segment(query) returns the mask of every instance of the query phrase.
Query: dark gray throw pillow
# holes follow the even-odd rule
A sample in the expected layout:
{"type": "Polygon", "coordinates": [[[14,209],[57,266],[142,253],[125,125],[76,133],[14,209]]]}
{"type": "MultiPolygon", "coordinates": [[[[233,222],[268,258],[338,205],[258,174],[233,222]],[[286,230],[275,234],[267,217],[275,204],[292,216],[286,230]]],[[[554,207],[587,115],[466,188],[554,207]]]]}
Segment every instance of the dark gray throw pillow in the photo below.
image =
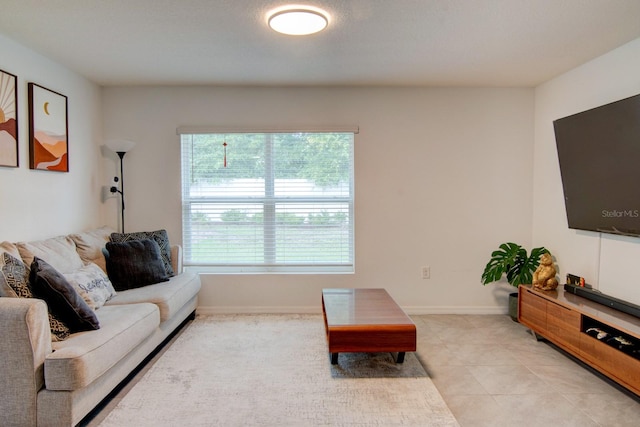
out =
{"type": "MultiPolygon", "coordinates": [[[[29,269],[22,261],[17,259],[5,252],[0,257],[0,282],[4,281],[9,288],[7,294],[2,296],[9,297],[34,298],[29,281],[29,269]]],[[[67,338],[71,332],[68,326],[51,313],[51,309],[48,305],[48,315],[51,332],[52,341],[61,341],[67,338]]]]}
{"type": "Polygon", "coordinates": [[[75,290],[65,277],[42,259],[35,257],[31,266],[30,281],[34,296],[45,300],[52,314],[53,314],[68,326],[71,332],[75,332],[100,329],[100,325],[95,313],[75,290]]]}
{"type": "Polygon", "coordinates": [[[157,283],[168,281],[169,277],[165,269],[160,253],[160,248],[156,241],[149,239],[144,239],[117,243],[111,242],[106,242],[106,250],[109,254],[106,258],[107,273],[116,291],[122,291],[145,286],[157,283]]]}
{"type": "Polygon", "coordinates": [[[169,277],[174,276],[175,273],[172,266],[171,259],[171,248],[167,232],[163,229],[159,230],[147,232],[145,231],[141,232],[123,233],[111,233],[110,238],[111,242],[118,243],[126,242],[136,240],[141,240],[150,239],[155,241],[158,245],[160,249],[160,253],[164,268],[169,277]]]}

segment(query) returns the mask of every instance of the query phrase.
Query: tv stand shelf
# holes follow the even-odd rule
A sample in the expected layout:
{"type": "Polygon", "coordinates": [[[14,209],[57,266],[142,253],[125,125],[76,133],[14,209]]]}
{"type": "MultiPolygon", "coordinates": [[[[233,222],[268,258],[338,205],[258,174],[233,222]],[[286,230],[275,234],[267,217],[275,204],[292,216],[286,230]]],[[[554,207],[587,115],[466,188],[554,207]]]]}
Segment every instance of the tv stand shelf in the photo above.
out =
{"type": "Polygon", "coordinates": [[[552,291],[541,291],[533,289],[531,285],[519,285],[518,320],[536,333],[605,375],[637,395],[640,395],[640,319],[560,289],[552,291]]]}

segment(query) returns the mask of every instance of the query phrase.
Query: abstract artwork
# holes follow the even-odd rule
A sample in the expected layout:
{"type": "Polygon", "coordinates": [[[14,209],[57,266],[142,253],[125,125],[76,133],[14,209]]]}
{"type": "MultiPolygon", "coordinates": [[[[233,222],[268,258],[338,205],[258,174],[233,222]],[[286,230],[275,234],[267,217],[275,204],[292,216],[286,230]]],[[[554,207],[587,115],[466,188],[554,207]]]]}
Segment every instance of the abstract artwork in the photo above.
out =
{"type": "Polygon", "coordinates": [[[17,93],[16,88],[17,76],[0,70],[0,166],[13,167],[18,167],[18,137],[17,114],[17,93]]]}
{"type": "Polygon", "coordinates": [[[30,168],[34,169],[65,172],[69,172],[68,157],[68,140],[67,97],[30,82],[28,86],[29,98],[29,123],[30,135],[29,140],[30,162],[30,168]]]}

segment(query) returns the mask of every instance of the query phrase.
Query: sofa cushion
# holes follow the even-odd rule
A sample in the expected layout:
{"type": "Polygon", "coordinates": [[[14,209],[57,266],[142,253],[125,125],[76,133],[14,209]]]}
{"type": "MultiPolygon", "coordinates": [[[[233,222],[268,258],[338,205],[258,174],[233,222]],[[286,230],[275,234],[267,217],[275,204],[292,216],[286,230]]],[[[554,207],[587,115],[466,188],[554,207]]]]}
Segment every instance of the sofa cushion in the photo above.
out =
{"type": "Polygon", "coordinates": [[[169,280],[161,259],[159,246],[154,240],[148,239],[116,243],[110,242],[106,243],[107,257],[107,267],[108,275],[115,289],[119,291],[141,287],[169,280]]]}
{"type": "Polygon", "coordinates": [[[74,332],[99,329],[100,325],[95,313],[69,283],[63,275],[43,260],[36,256],[31,266],[30,278],[33,294],[38,297],[45,300],[51,312],[68,326],[74,332]]]}
{"type": "Polygon", "coordinates": [[[138,240],[151,239],[158,243],[164,267],[166,272],[169,277],[174,275],[175,273],[173,269],[171,257],[171,248],[167,232],[163,229],[149,232],[117,233],[112,233],[110,238],[112,242],[127,242],[133,240],[138,240]]]}
{"type": "Polygon", "coordinates": [[[103,306],[105,302],[117,294],[105,272],[97,265],[93,263],[89,263],[80,269],[70,273],[64,274],[64,276],[67,280],[84,300],[88,304],[91,309],[96,310],[103,306]]]}
{"type": "Polygon", "coordinates": [[[125,356],[129,353],[155,332],[159,324],[159,312],[156,305],[148,303],[126,305],[105,306],[96,312],[102,327],[98,330],[73,334],[65,341],[52,344],[54,352],[48,355],[45,361],[45,380],[46,388],[50,390],[77,390],[89,384],[104,374],[125,356]]]}
{"type": "MultiPolygon", "coordinates": [[[[3,290],[3,297],[35,298],[34,297],[29,281],[29,270],[25,264],[20,260],[12,256],[7,252],[0,254],[0,286],[3,290]]],[[[68,337],[70,333],[69,327],[57,317],[51,313],[49,306],[48,308],[48,315],[52,341],[59,341],[68,337]]]]}
{"type": "Polygon", "coordinates": [[[106,261],[102,250],[108,241],[110,236],[115,230],[107,226],[103,226],[103,227],[79,233],[71,234],[69,236],[75,243],[77,252],[84,264],[93,263],[97,265],[106,273],[106,261]]]}
{"type": "Polygon", "coordinates": [[[67,236],[61,236],[40,241],[26,242],[20,242],[16,244],[23,262],[28,266],[32,264],[35,256],[45,261],[55,269],[62,273],[66,273],[74,271],[80,268],[84,265],[76,250],[75,244],[71,238],[67,236]]]}
{"type": "Polygon", "coordinates": [[[171,318],[190,300],[199,292],[201,285],[198,275],[192,272],[186,272],[170,278],[168,282],[159,283],[141,288],[134,289],[118,292],[117,295],[107,302],[105,307],[115,305],[130,304],[134,304],[142,302],[150,302],[155,304],[159,307],[160,313],[160,320],[163,322],[171,318]]]}
{"type": "Polygon", "coordinates": [[[3,253],[8,253],[14,257],[18,259],[21,259],[21,257],[18,249],[16,245],[12,243],[7,241],[4,241],[0,243],[0,255],[3,253]]]}

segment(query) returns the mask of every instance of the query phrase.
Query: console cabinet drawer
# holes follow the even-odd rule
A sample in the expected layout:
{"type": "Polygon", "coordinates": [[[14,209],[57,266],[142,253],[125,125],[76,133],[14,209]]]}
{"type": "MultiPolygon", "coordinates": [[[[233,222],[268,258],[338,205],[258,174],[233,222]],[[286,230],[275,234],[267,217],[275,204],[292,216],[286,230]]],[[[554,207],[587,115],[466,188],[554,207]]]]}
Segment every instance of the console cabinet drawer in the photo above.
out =
{"type": "Polygon", "coordinates": [[[546,310],[547,301],[526,289],[522,295],[522,303],[535,309],[545,312],[546,310]]]}
{"type": "Polygon", "coordinates": [[[563,329],[578,332],[580,331],[581,321],[581,317],[579,313],[562,306],[555,304],[551,302],[547,302],[547,323],[563,329]]]}
{"type": "Polygon", "coordinates": [[[534,327],[542,328],[542,329],[546,328],[546,306],[547,302],[543,299],[526,290],[521,293],[521,298],[519,308],[519,314],[520,320],[534,327]]]}
{"type": "Polygon", "coordinates": [[[562,345],[572,347],[574,351],[579,351],[580,345],[580,335],[581,317],[579,313],[551,302],[547,302],[547,328],[548,332],[559,340],[562,345]]]}

